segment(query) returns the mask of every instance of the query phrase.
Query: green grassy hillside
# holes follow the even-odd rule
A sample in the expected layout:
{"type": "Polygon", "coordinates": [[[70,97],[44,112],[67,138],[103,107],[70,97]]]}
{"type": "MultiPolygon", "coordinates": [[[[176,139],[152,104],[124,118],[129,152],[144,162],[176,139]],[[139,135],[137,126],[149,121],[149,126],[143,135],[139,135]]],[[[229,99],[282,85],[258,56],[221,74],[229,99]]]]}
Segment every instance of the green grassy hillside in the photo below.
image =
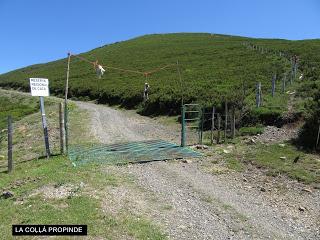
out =
{"type": "MultiPolygon", "coordinates": [[[[285,107],[287,99],[279,91],[274,99],[270,97],[272,75],[276,72],[280,79],[285,72],[290,70],[290,61],[272,52],[262,53],[250,49],[242,43],[247,42],[268,48],[276,51],[280,50],[285,52],[289,55],[298,54],[301,58],[301,70],[306,72],[307,79],[318,78],[319,68],[320,40],[300,41],[253,39],[249,38],[201,33],[195,34],[183,33],[179,34],[158,34],[143,36],[127,41],[107,45],[80,55],[92,61],[98,60],[103,65],[146,72],[167,64],[175,64],[178,59],[181,70],[182,80],[182,89],[180,84],[176,65],[148,76],[148,81],[151,87],[150,99],[146,105],[142,105],[142,95],[145,78],[143,74],[123,72],[108,68],[102,79],[98,79],[91,64],[73,57],[71,62],[70,89],[70,97],[97,99],[100,103],[119,104],[125,107],[139,107],[147,114],[159,113],[174,114],[179,111],[181,98],[183,95],[185,102],[200,102],[206,106],[219,105],[226,99],[238,103],[242,102],[250,106],[254,106],[254,90],[256,82],[262,82],[263,90],[267,105],[285,107]]],[[[62,96],[66,71],[66,58],[45,64],[38,64],[0,75],[0,86],[18,88],[29,91],[28,77],[45,77],[50,79],[51,93],[62,96]]]]}
{"type": "Polygon", "coordinates": [[[39,108],[36,100],[31,98],[27,98],[22,96],[16,96],[18,95],[13,96],[9,93],[0,92],[0,131],[3,129],[7,128],[7,115],[11,115],[15,121],[17,121],[29,114],[36,112],[40,109],[39,108]]]}

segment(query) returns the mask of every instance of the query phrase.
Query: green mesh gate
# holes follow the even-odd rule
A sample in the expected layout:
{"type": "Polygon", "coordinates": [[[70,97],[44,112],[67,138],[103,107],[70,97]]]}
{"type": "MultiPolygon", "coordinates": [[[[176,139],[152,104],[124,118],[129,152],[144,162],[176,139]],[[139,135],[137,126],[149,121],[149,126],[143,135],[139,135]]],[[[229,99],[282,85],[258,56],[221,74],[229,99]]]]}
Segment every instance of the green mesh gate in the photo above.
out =
{"type": "Polygon", "coordinates": [[[181,147],[173,143],[161,140],[151,140],[147,141],[143,141],[123,143],[113,144],[109,145],[105,144],[95,144],[90,146],[78,145],[70,146],[69,148],[68,155],[71,161],[76,165],[92,162],[104,163],[109,164],[120,164],[142,162],[165,160],[176,159],[201,157],[201,154],[189,148],[185,147],[181,147]]]}
{"type": "Polygon", "coordinates": [[[198,104],[185,104],[182,106],[181,113],[181,126],[182,124],[181,133],[181,146],[191,145],[198,144],[202,144],[203,124],[203,113],[200,105],[198,104]]]}

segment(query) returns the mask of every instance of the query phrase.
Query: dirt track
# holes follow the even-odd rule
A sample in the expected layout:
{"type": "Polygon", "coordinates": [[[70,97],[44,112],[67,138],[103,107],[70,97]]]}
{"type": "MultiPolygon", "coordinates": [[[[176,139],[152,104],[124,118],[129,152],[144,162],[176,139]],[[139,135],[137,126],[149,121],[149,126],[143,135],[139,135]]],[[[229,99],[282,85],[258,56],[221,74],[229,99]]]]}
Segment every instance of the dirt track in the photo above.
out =
{"type": "Polygon", "coordinates": [[[161,125],[155,121],[151,119],[138,115],[131,111],[126,111],[116,110],[112,108],[101,105],[97,105],[92,103],[84,102],[77,102],[77,105],[83,109],[87,110],[91,115],[92,133],[103,143],[113,143],[129,141],[138,141],[156,139],[166,139],[174,142],[178,142],[180,137],[179,130],[175,129],[170,129],[161,125]]]}
{"type": "MultiPolygon", "coordinates": [[[[198,160],[194,160],[190,163],[183,163],[179,161],[157,162],[116,167],[102,167],[104,171],[111,171],[116,174],[133,176],[136,186],[120,186],[105,190],[113,199],[117,199],[118,208],[129,208],[133,212],[144,215],[162,227],[171,239],[320,239],[320,198],[319,189],[311,192],[302,191],[303,186],[293,181],[268,177],[256,170],[252,170],[242,173],[232,173],[217,175],[206,173],[203,167],[205,163],[215,158],[214,154],[212,157],[198,160]],[[301,206],[305,209],[299,210],[301,206]]],[[[177,142],[179,138],[179,130],[163,126],[149,118],[99,105],[79,102],[78,106],[86,110],[90,113],[92,121],[92,131],[101,142],[106,143],[152,139],[164,139],[177,142]]],[[[106,202],[104,208],[108,209],[111,202],[106,202]]]]}

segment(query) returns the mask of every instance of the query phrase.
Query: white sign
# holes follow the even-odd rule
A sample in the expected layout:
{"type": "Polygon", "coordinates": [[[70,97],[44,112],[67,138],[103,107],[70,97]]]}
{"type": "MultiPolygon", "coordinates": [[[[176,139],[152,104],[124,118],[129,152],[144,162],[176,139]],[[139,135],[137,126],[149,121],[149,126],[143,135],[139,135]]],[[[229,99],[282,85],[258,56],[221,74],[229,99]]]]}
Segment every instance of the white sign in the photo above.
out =
{"type": "Polygon", "coordinates": [[[30,83],[31,95],[34,96],[49,96],[49,80],[44,78],[30,78],[30,83]]]}

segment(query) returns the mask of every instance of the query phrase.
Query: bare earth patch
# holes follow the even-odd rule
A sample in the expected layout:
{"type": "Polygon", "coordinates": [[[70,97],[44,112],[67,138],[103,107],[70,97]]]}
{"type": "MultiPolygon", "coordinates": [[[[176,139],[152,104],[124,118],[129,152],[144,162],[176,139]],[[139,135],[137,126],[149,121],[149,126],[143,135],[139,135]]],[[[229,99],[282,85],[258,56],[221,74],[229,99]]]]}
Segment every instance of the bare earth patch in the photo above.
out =
{"type": "Polygon", "coordinates": [[[45,199],[62,199],[77,195],[76,194],[77,190],[77,189],[74,185],[69,184],[58,186],[48,185],[44,186],[36,190],[28,196],[30,197],[34,196],[39,195],[43,196],[45,199]]]}

